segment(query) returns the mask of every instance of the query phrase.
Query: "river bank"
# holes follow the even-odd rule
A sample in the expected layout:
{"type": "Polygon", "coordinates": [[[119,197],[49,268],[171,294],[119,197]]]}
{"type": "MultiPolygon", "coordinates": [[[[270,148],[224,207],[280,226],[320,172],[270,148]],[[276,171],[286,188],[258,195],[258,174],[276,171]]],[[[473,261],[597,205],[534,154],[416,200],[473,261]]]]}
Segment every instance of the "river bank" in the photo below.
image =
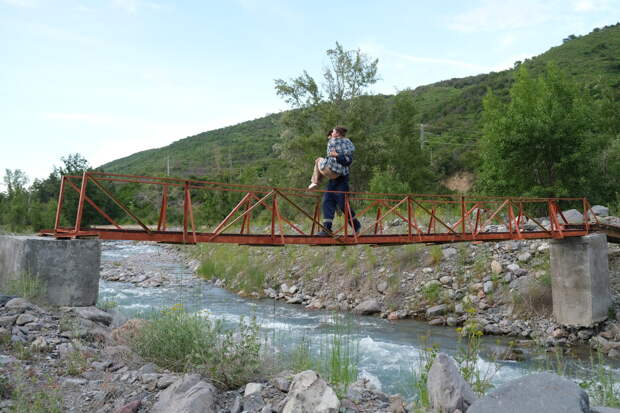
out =
{"type": "MultiPolygon", "coordinates": [[[[326,389],[332,385],[312,379],[322,391],[318,393],[340,407],[340,411],[365,412],[426,411],[411,405],[415,383],[409,375],[426,371],[430,354],[424,348],[429,346],[422,336],[431,334],[437,346],[458,359],[461,346],[454,330],[405,319],[396,323],[377,317],[355,317],[352,329],[346,331],[330,319],[332,312],[325,310],[307,311],[300,306],[271,300],[248,300],[227,292],[193,276],[192,268],[198,263],[190,263],[172,247],[135,243],[103,243],[102,270],[113,277],[120,274],[127,281],[134,279],[136,283],[101,280],[99,305],[108,312],[95,309],[49,309],[18,301],[7,306],[4,299],[0,306],[0,318],[6,325],[3,335],[10,334],[10,346],[2,346],[2,374],[7,391],[1,406],[6,411],[14,411],[25,403],[44,403],[48,411],[131,412],[157,411],[155,403],[189,403],[187,388],[195,389],[201,398],[201,411],[284,411],[294,380],[294,372],[283,372],[279,368],[295,366],[304,370],[312,360],[305,358],[306,364],[273,364],[273,357],[261,359],[260,366],[269,368],[248,383],[225,391],[214,376],[207,374],[189,376],[157,366],[164,360],[155,356],[151,361],[140,357],[126,339],[144,321],[132,321],[115,330],[128,316],[133,317],[138,312],[152,320],[147,309],[186,308],[187,314],[223,320],[223,325],[234,330],[243,316],[254,316],[263,333],[263,351],[268,355],[280,354],[287,349],[300,356],[300,349],[314,354],[332,348],[330,337],[347,343],[359,358],[350,361],[356,368],[353,382],[334,399],[326,389]],[[151,286],[143,278],[148,278],[166,276],[159,287],[151,286]],[[402,389],[408,391],[409,396],[399,398],[402,389]],[[55,411],[51,407],[59,405],[64,407],[55,411]]],[[[485,353],[494,348],[509,349],[510,345],[501,346],[485,338],[469,360],[480,372],[489,367],[497,367],[492,376],[493,386],[507,385],[516,378],[525,376],[533,367],[523,363],[502,362],[485,353]]],[[[182,335],[173,332],[166,341],[178,340],[182,335]]]]}
{"type": "Polygon", "coordinates": [[[194,248],[192,256],[201,262],[198,272],[205,278],[242,296],[271,298],[303,306],[309,310],[322,309],[353,312],[357,314],[376,315],[390,320],[413,319],[426,321],[429,325],[456,328],[475,323],[484,334],[509,336],[519,341],[530,340],[547,347],[560,347],[589,345],[616,359],[620,354],[614,350],[620,346],[620,336],[615,314],[620,300],[620,247],[609,243],[609,268],[614,306],[607,320],[590,328],[573,328],[560,325],[552,318],[551,283],[549,268],[549,245],[547,241],[533,240],[490,243],[464,243],[439,246],[414,245],[376,248],[366,246],[321,248],[297,246],[280,249],[261,249],[223,245],[202,245],[194,248]]]}

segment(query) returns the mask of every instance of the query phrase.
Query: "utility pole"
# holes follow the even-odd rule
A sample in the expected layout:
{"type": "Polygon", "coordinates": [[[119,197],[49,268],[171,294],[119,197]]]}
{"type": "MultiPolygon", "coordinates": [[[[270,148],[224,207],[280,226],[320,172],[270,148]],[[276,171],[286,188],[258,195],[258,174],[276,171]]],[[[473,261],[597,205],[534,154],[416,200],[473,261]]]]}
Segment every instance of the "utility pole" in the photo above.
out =
{"type": "Polygon", "coordinates": [[[421,151],[423,149],[425,136],[424,135],[424,124],[422,123],[420,123],[420,147],[421,151]]]}
{"type": "Polygon", "coordinates": [[[167,176],[171,175],[170,174],[170,158],[171,157],[167,156],[167,176]]]}

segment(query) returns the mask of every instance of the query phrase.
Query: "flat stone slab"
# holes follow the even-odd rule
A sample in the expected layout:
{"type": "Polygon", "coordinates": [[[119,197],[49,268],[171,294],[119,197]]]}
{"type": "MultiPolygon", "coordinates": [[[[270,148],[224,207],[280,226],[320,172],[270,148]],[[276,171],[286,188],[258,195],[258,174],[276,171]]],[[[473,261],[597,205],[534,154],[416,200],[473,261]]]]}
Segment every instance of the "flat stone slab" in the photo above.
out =
{"type": "Polygon", "coordinates": [[[548,413],[590,413],[588,396],[576,383],[551,373],[542,373],[522,377],[505,384],[490,393],[472,404],[466,413],[531,413],[535,412],[548,413]]]}

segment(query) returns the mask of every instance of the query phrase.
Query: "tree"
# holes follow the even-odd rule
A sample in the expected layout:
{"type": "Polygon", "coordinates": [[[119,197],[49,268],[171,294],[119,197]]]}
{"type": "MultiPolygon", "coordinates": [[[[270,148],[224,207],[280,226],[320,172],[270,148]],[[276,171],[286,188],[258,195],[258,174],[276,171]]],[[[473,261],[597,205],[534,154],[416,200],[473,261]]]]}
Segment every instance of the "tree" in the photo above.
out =
{"type": "Polygon", "coordinates": [[[24,192],[28,183],[28,177],[22,170],[18,169],[13,170],[9,169],[5,169],[4,183],[7,188],[7,192],[9,197],[10,197],[20,192],[24,192]]]}
{"type": "Polygon", "coordinates": [[[369,180],[373,166],[377,163],[376,154],[382,140],[376,138],[374,127],[380,118],[385,117],[387,112],[383,97],[368,95],[370,86],[379,80],[377,73],[378,60],[370,58],[359,50],[345,50],[341,44],[336,43],[336,47],[326,51],[330,63],[323,69],[323,83],[318,82],[305,71],[298,77],[287,81],[280,79],[275,80],[276,93],[295,109],[282,115],[280,139],[275,148],[279,155],[286,163],[286,185],[303,185],[309,177],[314,158],[324,155],[326,131],[339,124],[346,125],[358,150],[355,155],[356,185],[365,186],[369,180]]]}
{"type": "Polygon", "coordinates": [[[345,104],[349,101],[366,93],[370,85],[376,83],[379,79],[377,75],[378,67],[378,59],[372,60],[359,49],[355,50],[345,50],[341,44],[336,41],[336,48],[325,51],[329,59],[329,65],[323,69],[324,82],[321,86],[305,71],[299,77],[286,81],[279,79],[274,80],[277,94],[294,107],[299,108],[314,106],[323,103],[345,104]]]}
{"type": "Polygon", "coordinates": [[[391,113],[391,119],[393,126],[393,130],[388,138],[388,150],[389,158],[387,163],[394,167],[400,181],[404,182],[411,191],[420,193],[435,187],[436,179],[431,169],[430,161],[427,151],[422,149],[420,142],[418,129],[419,125],[416,121],[416,107],[411,90],[403,90],[394,97],[394,103],[391,113]]]}
{"type": "Polygon", "coordinates": [[[560,196],[583,196],[589,193],[588,181],[591,177],[594,148],[591,129],[591,102],[588,94],[564,73],[554,65],[548,65],[539,77],[533,77],[523,65],[516,72],[516,81],[510,90],[510,100],[506,104],[490,91],[485,98],[483,104],[483,137],[481,141],[481,159],[480,184],[485,192],[497,195],[560,196]]]}

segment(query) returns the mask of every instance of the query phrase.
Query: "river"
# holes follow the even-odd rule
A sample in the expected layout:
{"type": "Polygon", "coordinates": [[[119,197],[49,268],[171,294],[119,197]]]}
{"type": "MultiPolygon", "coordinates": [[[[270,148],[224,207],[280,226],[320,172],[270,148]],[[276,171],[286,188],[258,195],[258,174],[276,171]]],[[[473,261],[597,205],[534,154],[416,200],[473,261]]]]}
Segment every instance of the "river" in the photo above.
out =
{"type": "MultiPolygon", "coordinates": [[[[333,314],[326,311],[308,311],[301,306],[268,299],[245,299],[193,276],[190,270],[181,262],[172,263],[168,262],[160,263],[155,259],[148,259],[144,265],[164,272],[178,280],[178,285],[154,288],[137,287],[130,283],[100,281],[99,299],[116,302],[120,311],[130,316],[134,316],[180,304],[189,312],[207,313],[214,318],[220,318],[230,325],[237,324],[242,317],[254,316],[266,337],[276,337],[277,346],[293,346],[304,337],[315,351],[332,331],[333,314]]],[[[408,398],[414,397],[411,381],[411,369],[417,369],[423,348],[435,343],[444,352],[455,355],[461,344],[456,329],[443,327],[432,327],[423,322],[411,320],[389,321],[381,318],[351,315],[348,319],[349,334],[347,338],[356,345],[359,351],[359,370],[361,375],[379,379],[383,391],[389,394],[399,393],[408,398]]],[[[546,356],[537,351],[529,351],[524,362],[496,361],[492,355],[508,349],[510,338],[485,336],[482,343],[478,365],[481,371],[492,373],[492,384],[498,385],[549,364],[544,362],[546,356]]],[[[125,259],[139,255],[156,257],[159,246],[155,244],[124,242],[105,242],[102,248],[102,263],[121,263],[125,259]]],[[[587,372],[588,361],[583,358],[566,358],[566,363],[573,372],[587,372]]]]}

